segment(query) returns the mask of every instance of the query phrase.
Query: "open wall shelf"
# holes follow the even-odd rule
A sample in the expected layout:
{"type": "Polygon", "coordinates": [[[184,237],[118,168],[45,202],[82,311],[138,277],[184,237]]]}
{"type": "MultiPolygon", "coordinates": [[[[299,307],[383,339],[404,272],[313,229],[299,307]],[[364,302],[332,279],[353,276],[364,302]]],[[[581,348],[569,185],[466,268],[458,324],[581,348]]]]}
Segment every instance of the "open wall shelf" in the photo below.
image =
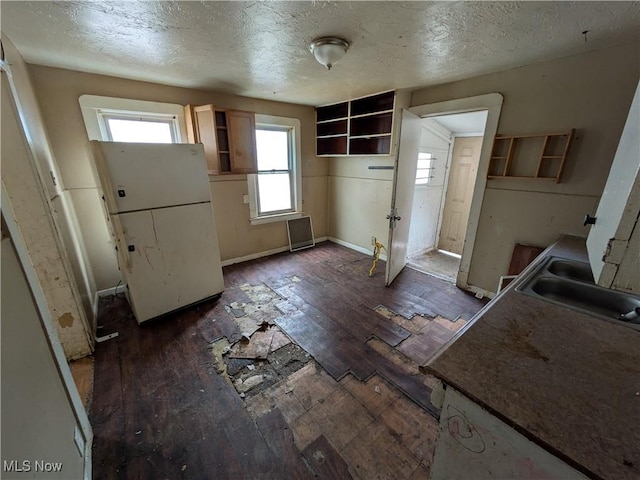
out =
{"type": "Polygon", "coordinates": [[[391,151],[394,112],[395,92],[391,91],[380,94],[331,105],[316,108],[316,147],[318,156],[373,155],[389,155],[391,151]]]}
{"type": "Polygon", "coordinates": [[[521,179],[553,180],[556,184],[560,182],[567,154],[574,134],[574,129],[567,132],[527,135],[495,136],[488,174],[488,179],[498,179],[502,178],[521,179]]]}

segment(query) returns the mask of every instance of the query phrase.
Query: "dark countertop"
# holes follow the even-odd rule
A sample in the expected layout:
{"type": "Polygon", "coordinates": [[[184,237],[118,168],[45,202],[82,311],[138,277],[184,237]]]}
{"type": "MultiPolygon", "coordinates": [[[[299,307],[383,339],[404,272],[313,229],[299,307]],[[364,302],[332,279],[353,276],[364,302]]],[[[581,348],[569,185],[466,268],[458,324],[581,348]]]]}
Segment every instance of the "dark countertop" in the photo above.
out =
{"type": "Polygon", "coordinates": [[[640,331],[516,292],[515,288],[545,257],[552,255],[583,261],[587,261],[584,238],[565,236],[547,250],[517,279],[487,305],[421,370],[432,374],[453,387],[529,438],[589,477],[607,479],[640,479],[640,331]]]}

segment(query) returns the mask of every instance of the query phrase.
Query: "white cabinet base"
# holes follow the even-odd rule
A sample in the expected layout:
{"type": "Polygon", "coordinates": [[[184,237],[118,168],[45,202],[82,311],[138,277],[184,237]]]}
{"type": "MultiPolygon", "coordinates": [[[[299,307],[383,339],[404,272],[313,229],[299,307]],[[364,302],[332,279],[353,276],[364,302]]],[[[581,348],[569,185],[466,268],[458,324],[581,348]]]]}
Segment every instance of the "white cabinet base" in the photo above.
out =
{"type": "Polygon", "coordinates": [[[587,479],[585,476],[525,437],[448,385],[444,397],[435,452],[430,476],[431,480],[470,479],[478,480],[550,478],[567,479],[587,479]]]}

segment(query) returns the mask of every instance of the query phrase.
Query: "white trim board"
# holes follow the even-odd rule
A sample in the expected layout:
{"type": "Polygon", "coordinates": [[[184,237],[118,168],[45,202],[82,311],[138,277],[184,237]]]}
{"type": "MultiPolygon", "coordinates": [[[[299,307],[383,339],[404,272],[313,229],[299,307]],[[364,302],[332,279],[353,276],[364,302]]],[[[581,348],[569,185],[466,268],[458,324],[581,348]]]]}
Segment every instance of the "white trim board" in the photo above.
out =
{"type": "MultiPolygon", "coordinates": [[[[351,243],[329,236],[327,239],[332,242],[359,252],[368,255],[373,256],[373,249],[367,249],[351,243]]],[[[380,253],[380,260],[387,261],[387,255],[380,253]]]]}
{"type": "Polygon", "coordinates": [[[170,115],[176,118],[178,125],[178,132],[179,138],[177,143],[186,143],[186,127],[184,109],[182,105],[176,104],[146,101],[122,98],[101,96],[84,94],[80,96],[78,100],[89,140],[94,140],[107,141],[106,132],[100,122],[100,111],[124,112],[146,114],[170,115]]]}
{"type": "Polygon", "coordinates": [[[95,320],[96,326],[97,328],[97,319],[99,303],[99,298],[104,297],[115,295],[119,291],[124,292],[126,288],[126,284],[119,283],[119,285],[105,289],[97,291],[94,296],[92,308],[95,320]]]}

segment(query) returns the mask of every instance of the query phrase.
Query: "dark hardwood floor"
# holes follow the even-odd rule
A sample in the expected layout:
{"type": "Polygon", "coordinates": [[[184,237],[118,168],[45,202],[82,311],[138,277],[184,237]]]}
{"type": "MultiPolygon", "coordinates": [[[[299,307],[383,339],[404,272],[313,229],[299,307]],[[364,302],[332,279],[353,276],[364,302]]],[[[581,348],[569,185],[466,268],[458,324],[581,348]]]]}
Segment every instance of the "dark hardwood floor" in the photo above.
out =
{"type": "MultiPolygon", "coordinates": [[[[94,433],[93,465],[95,479],[212,478],[331,478],[331,473],[347,469],[338,455],[332,464],[317,465],[309,451],[296,449],[282,414],[277,408],[255,420],[245,408],[245,402],[225,377],[216,372],[210,344],[224,336],[233,344],[243,335],[237,323],[225,307],[235,302],[245,304],[252,301],[242,285],[265,285],[282,297],[281,315],[273,320],[291,339],[303,348],[337,381],[349,374],[364,382],[375,374],[383,378],[432,415],[437,413],[429,401],[430,390],[420,373],[411,374],[369,344],[375,338],[392,347],[407,345],[403,352],[408,355],[415,351],[421,361],[425,351],[432,352],[447,339],[434,334],[432,342],[426,329],[423,341],[403,344],[419,326],[412,323],[415,314],[469,319],[484,303],[442,280],[405,269],[390,288],[384,286],[384,263],[380,262],[373,277],[368,277],[371,257],[325,241],[314,248],[294,253],[286,253],[224,268],[226,289],[221,298],[138,326],[121,294],[101,299],[99,315],[99,336],[118,331],[119,337],[97,345],[95,355],[95,378],[91,416],[94,433]],[[406,318],[401,322],[395,322],[373,310],[380,305],[406,318]]],[[[315,443],[326,448],[327,440],[321,436],[315,443]]]]}

